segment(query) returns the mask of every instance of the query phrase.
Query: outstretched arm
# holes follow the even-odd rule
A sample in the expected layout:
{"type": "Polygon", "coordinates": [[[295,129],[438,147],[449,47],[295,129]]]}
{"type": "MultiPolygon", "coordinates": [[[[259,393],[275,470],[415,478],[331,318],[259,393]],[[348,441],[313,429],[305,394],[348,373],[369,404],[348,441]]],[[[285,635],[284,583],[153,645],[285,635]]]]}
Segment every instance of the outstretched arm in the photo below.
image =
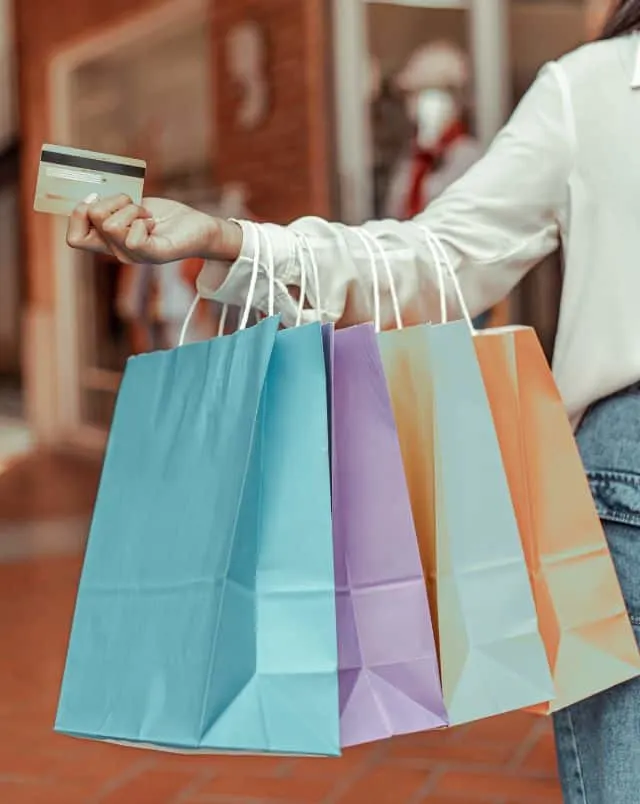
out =
{"type": "MultiPolygon", "coordinates": [[[[475,315],[501,301],[533,266],[557,247],[564,211],[567,207],[568,179],[572,169],[574,140],[570,93],[562,67],[554,63],[545,67],[485,156],[464,176],[414,220],[406,222],[387,220],[368,223],[361,227],[349,227],[315,218],[303,218],[286,227],[267,224],[255,226],[242,221],[242,252],[230,269],[215,263],[206,264],[197,282],[201,295],[239,306],[246,298],[257,244],[260,249],[260,268],[254,305],[267,312],[269,253],[272,249],[276,281],[276,306],[286,324],[294,323],[297,307],[294,288],[300,288],[302,270],[307,271],[306,282],[309,301],[329,319],[344,325],[372,320],[371,257],[360,236],[363,232],[372,236],[382,248],[391,267],[405,324],[440,319],[437,273],[424,231],[425,227],[440,238],[455,269],[471,313],[475,315]],[[319,269],[319,294],[309,259],[300,260],[300,246],[311,248],[319,269]]],[[[393,326],[394,319],[382,257],[374,242],[375,264],[382,292],[382,326],[393,326]]],[[[451,316],[460,314],[449,282],[446,287],[451,316]]]]}

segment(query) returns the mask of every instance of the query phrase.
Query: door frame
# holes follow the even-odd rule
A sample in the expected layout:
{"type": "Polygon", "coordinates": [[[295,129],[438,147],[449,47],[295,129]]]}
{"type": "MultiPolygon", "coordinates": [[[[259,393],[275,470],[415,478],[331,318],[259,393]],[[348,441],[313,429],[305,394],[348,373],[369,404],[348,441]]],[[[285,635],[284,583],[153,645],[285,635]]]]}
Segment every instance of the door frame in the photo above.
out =
{"type": "MultiPolygon", "coordinates": [[[[80,335],[76,277],[82,268],[83,254],[66,246],[66,219],[55,216],[51,220],[51,235],[56,269],[54,305],[57,409],[59,413],[58,430],[67,441],[78,447],[90,449],[104,449],[107,434],[104,429],[82,422],[81,405],[81,373],[79,339],[80,335]]],[[[53,142],[68,143],[73,140],[72,97],[73,74],[83,64],[140,42],[163,37],[168,26],[180,25],[186,19],[200,16],[208,21],[210,8],[209,0],[170,0],[157,8],[141,13],[96,34],[91,35],[55,54],[49,65],[50,133],[53,142]]]]}
{"type": "Polygon", "coordinates": [[[337,159],[341,216],[346,223],[358,225],[372,216],[372,180],[371,176],[372,136],[367,99],[367,72],[368,56],[366,22],[366,6],[370,3],[380,3],[437,9],[467,9],[469,13],[469,33],[478,137],[487,147],[507,119],[510,109],[511,87],[509,61],[508,0],[333,0],[333,43],[335,87],[337,159]]]}

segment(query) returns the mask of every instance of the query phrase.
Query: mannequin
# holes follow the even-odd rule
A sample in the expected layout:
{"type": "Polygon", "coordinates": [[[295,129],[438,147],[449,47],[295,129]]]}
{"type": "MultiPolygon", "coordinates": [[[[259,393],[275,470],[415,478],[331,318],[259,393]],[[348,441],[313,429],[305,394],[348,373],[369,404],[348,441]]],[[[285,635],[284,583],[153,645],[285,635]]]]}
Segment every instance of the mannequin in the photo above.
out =
{"type": "MultiPolygon", "coordinates": [[[[446,42],[428,44],[414,52],[396,79],[397,85],[404,95],[408,115],[413,125],[412,140],[397,162],[387,198],[385,214],[389,217],[407,220],[414,217],[458,179],[482,156],[483,150],[479,142],[471,135],[467,123],[467,96],[470,76],[467,58],[457,47],[446,42]]],[[[507,325],[509,317],[509,303],[505,301],[492,310],[478,317],[474,323],[478,328],[507,325]]]]}
{"type": "Polygon", "coordinates": [[[371,114],[373,154],[372,164],[374,197],[374,214],[378,217],[385,217],[388,192],[394,169],[399,157],[403,152],[412,135],[412,127],[408,119],[404,99],[390,78],[383,74],[379,61],[371,59],[369,65],[369,74],[368,101],[371,114]]]}
{"type": "MultiPolygon", "coordinates": [[[[469,69],[466,56],[456,47],[446,42],[437,42],[418,49],[411,57],[396,79],[397,85],[404,95],[408,114],[413,126],[413,137],[396,164],[388,193],[385,213],[388,217],[406,220],[414,217],[458,179],[462,177],[482,155],[480,143],[472,136],[467,125],[467,110],[465,101],[469,82],[469,69]]],[[[493,310],[478,317],[474,323],[478,328],[505,325],[508,319],[508,305],[504,303],[493,310]]]]}
{"type": "Polygon", "coordinates": [[[405,97],[407,112],[413,126],[413,137],[396,163],[384,213],[390,217],[402,219],[414,217],[431,201],[468,170],[482,154],[482,148],[476,139],[470,135],[466,122],[465,97],[469,79],[466,56],[454,46],[444,42],[426,45],[415,52],[397,77],[396,84],[405,97]]]}

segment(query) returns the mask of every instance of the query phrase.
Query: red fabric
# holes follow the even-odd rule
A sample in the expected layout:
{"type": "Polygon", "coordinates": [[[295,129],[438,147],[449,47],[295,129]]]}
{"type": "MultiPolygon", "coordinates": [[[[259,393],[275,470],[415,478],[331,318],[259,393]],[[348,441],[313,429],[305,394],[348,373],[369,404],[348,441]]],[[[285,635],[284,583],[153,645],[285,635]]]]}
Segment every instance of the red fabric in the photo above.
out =
{"type": "Polygon", "coordinates": [[[439,141],[432,149],[421,149],[416,147],[414,151],[411,181],[405,207],[405,215],[408,220],[423,212],[429,201],[424,186],[428,178],[445,155],[448,149],[457,141],[467,136],[468,132],[464,124],[458,120],[451,124],[443,133],[439,141]]]}

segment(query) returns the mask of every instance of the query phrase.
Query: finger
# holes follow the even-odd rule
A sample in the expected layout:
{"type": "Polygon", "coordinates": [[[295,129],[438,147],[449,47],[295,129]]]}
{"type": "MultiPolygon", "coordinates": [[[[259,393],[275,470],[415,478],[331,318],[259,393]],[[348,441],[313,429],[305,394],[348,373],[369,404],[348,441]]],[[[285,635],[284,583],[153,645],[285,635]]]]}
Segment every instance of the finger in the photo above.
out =
{"type": "Polygon", "coordinates": [[[141,217],[144,212],[138,205],[131,203],[108,217],[101,225],[96,227],[110,239],[113,239],[120,243],[123,243],[130,227],[134,221],[141,217]]]}
{"type": "Polygon", "coordinates": [[[143,248],[148,242],[150,233],[149,228],[150,221],[141,219],[136,219],[131,225],[127,234],[124,245],[127,250],[134,253],[143,248]]]}
{"type": "Polygon", "coordinates": [[[66,237],[68,245],[75,248],[81,247],[87,238],[92,228],[88,215],[88,204],[82,203],[74,208],[69,218],[66,237]]]}
{"type": "Polygon", "coordinates": [[[92,231],[80,248],[84,251],[87,251],[104,254],[111,254],[112,252],[110,247],[96,231],[92,229],[92,231]]]}
{"type": "Polygon", "coordinates": [[[152,218],[153,216],[151,212],[146,208],[144,207],[144,203],[143,201],[143,205],[139,206],[140,212],[140,217],[148,218],[152,218]]]}
{"type": "Polygon", "coordinates": [[[118,195],[99,200],[89,205],[87,211],[91,224],[96,228],[100,229],[105,221],[110,217],[117,212],[133,203],[131,198],[124,194],[118,195]]]}
{"type": "Polygon", "coordinates": [[[109,254],[111,250],[109,246],[106,242],[95,229],[91,229],[88,235],[79,242],[75,241],[72,237],[67,236],[67,241],[68,245],[75,249],[92,252],[109,254]]]}
{"type": "Polygon", "coordinates": [[[88,213],[89,204],[91,200],[91,196],[74,209],[69,218],[66,240],[70,247],[77,248],[94,252],[109,253],[109,247],[99,233],[91,224],[88,213]]]}

